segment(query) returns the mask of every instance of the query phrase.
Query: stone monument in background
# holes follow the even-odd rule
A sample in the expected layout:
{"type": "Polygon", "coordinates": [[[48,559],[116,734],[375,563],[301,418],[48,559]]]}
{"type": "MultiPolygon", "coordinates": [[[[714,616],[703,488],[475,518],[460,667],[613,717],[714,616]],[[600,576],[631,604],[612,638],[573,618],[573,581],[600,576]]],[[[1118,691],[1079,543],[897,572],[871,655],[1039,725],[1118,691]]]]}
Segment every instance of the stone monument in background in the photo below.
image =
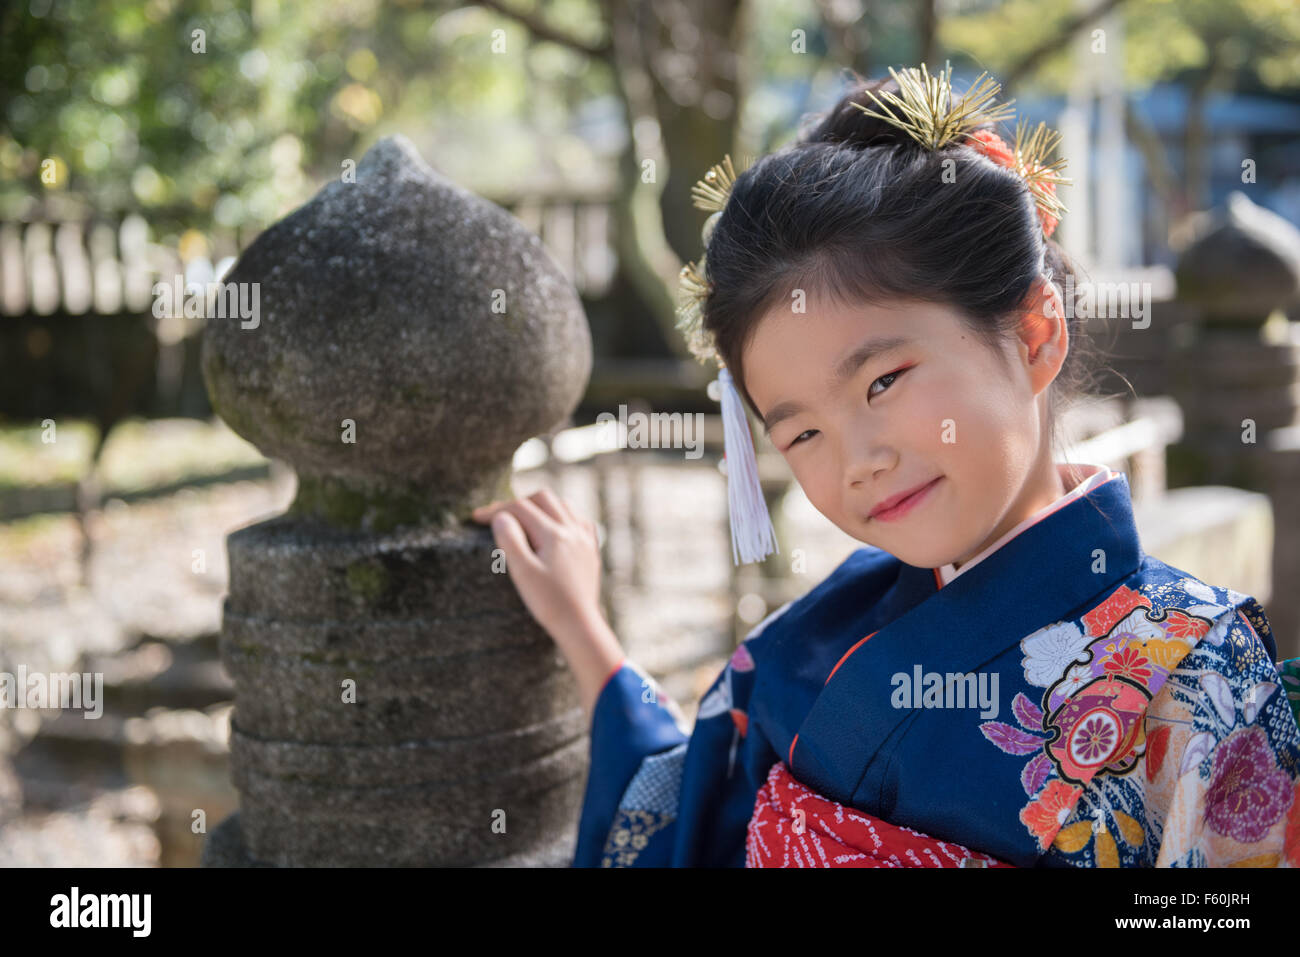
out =
{"type": "Polygon", "coordinates": [[[214,829],[204,849],[205,866],[567,865],[571,859],[588,753],[587,727],[572,677],[552,641],[527,612],[495,551],[490,529],[467,520],[473,506],[513,495],[509,483],[513,453],[524,440],[562,425],[581,399],[592,368],[591,335],[577,294],[536,237],[500,208],[460,188],[429,167],[402,136],[375,144],[356,168],[260,235],[224,279],[226,284],[257,284],[257,316],[208,319],[202,355],[203,375],[214,407],[229,425],[268,456],[289,462],[299,477],[297,496],[288,512],[228,536],[230,580],[221,636],[221,657],[235,684],[230,760],[241,809],[214,829]]]}
{"type": "Polygon", "coordinates": [[[1179,300],[1191,310],[1183,344],[1169,358],[1169,390],[1182,407],[1185,426],[1182,441],[1170,448],[1170,479],[1176,485],[1225,484],[1268,493],[1276,527],[1272,566],[1273,593],[1266,606],[1281,657],[1300,656],[1300,595],[1293,586],[1300,575],[1300,433],[1300,322],[1291,319],[1300,303],[1300,230],[1282,217],[1252,202],[1244,192],[1232,191],[1223,206],[1204,215],[1196,237],[1181,254],[1176,273],[1179,300]]]}

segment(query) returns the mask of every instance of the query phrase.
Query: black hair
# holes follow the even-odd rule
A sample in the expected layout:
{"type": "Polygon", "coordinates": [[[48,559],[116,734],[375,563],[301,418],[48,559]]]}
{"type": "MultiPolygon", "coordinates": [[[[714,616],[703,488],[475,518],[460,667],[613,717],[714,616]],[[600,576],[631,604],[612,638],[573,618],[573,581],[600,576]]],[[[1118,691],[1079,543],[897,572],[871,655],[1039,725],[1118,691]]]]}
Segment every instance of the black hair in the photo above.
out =
{"type": "Polygon", "coordinates": [[[935,151],[924,147],[906,132],[853,106],[881,109],[865,92],[899,91],[893,79],[868,81],[854,73],[856,84],[829,111],[817,115],[793,143],[765,156],[738,175],[706,248],[705,277],[712,289],[703,304],[703,325],[748,407],[762,418],[745,386],[741,357],[762,316],[799,290],[846,305],[890,299],[907,299],[943,303],[955,309],[982,343],[995,350],[1015,332],[1037,281],[1045,270],[1063,296],[1070,339],[1067,359],[1048,393],[1049,441],[1055,441],[1058,402],[1084,392],[1091,378],[1085,325],[1067,300],[1066,276],[1077,276],[1075,266],[1058,245],[1044,235],[1031,192],[1022,178],[958,139],[935,151]]]}

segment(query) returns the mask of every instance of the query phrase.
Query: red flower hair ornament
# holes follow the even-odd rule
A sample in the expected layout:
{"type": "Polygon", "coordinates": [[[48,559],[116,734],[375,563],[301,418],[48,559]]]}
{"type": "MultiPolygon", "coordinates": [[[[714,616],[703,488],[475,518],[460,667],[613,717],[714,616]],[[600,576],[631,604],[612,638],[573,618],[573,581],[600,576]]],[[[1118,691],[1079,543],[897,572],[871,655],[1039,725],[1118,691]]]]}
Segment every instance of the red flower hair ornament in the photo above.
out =
{"type": "Polygon", "coordinates": [[[1050,237],[1066,209],[1057,197],[1056,187],[1070,182],[1060,175],[1065,159],[1047,159],[1060,143],[1060,134],[1039,123],[1031,133],[1023,123],[1017,127],[1014,147],[986,127],[1011,118],[1011,102],[995,103],[1001,86],[983,73],[960,98],[952,92],[950,64],[941,73],[931,76],[923,63],[920,67],[890,72],[900,93],[864,91],[879,108],[875,111],[860,104],[852,104],[867,114],[903,130],[925,148],[936,151],[953,142],[963,142],[1024,179],[1035,201],[1045,236],[1050,237]]]}
{"type": "Polygon", "coordinates": [[[1025,180],[1033,195],[1045,237],[1050,237],[1059,223],[1059,214],[1067,211],[1057,197],[1056,188],[1058,184],[1069,184],[1068,180],[1058,174],[1065,160],[1047,162],[1045,157],[1059,141],[1059,134],[1049,130],[1041,122],[1033,133],[1026,135],[1023,127],[1018,128],[1015,147],[1008,145],[1000,136],[988,129],[973,130],[967,134],[966,144],[998,164],[1015,172],[1025,180]]]}

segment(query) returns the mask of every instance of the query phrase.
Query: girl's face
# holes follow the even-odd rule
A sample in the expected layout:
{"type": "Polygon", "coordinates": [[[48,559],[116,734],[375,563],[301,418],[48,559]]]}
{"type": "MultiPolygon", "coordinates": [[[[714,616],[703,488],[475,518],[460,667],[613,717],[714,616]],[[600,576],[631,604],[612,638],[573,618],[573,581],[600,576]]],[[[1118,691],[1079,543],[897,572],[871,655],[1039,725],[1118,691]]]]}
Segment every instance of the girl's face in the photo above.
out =
{"type": "Polygon", "coordinates": [[[849,307],[809,301],[805,314],[781,307],[762,318],[742,358],[745,383],[775,447],[782,452],[812,505],[846,533],[919,568],[964,563],[1014,526],[1064,493],[1046,438],[1046,391],[1063,363],[1069,345],[1058,292],[1045,282],[1035,291],[1037,307],[1026,312],[1018,338],[1005,343],[999,356],[976,337],[952,308],[942,304],[903,301],[849,307]],[[881,511],[892,499],[922,489],[899,507],[881,511]]]}

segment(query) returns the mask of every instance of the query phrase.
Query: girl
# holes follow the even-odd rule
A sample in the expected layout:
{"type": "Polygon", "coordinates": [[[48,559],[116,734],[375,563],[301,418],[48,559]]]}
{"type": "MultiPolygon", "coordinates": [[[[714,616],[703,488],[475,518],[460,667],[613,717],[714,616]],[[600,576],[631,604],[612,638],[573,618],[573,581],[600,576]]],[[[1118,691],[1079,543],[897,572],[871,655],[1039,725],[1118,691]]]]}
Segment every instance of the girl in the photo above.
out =
{"type": "MultiPolygon", "coordinates": [[[[1080,381],[1078,329],[1058,284],[1072,268],[1050,236],[1060,210],[1044,131],[1008,146],[987,128],[1007,115],[982,80],[958,100],[943,76],[919,70],[855,88],[798,140],[733,178],[729,162],[698,188],[717,211],[706,226],[706,270],[686,269],[686,284],[699,301],[691,347],[724,363],[721,381],[742,396],[816,508],[865,545],[806,595],[777,610],[747,636],[703,698],[693,730],[652,679],[625,657],[597,608],[599,561],[594,529],[550,493],[482,508],[523,600],[567,656],[592,719],[590,764],[574,866],[1286,866],[1300,864],[1300,734],[1275,663],[1276,647],[1263,611],[1254,598],[1203,582],[1141,551],[1124,474],[1097,465],[1069,465],[1052,457],[1056,408],[1080,381]]],[[[742,472],[729,422],[729,475],[742,472]]]]}

